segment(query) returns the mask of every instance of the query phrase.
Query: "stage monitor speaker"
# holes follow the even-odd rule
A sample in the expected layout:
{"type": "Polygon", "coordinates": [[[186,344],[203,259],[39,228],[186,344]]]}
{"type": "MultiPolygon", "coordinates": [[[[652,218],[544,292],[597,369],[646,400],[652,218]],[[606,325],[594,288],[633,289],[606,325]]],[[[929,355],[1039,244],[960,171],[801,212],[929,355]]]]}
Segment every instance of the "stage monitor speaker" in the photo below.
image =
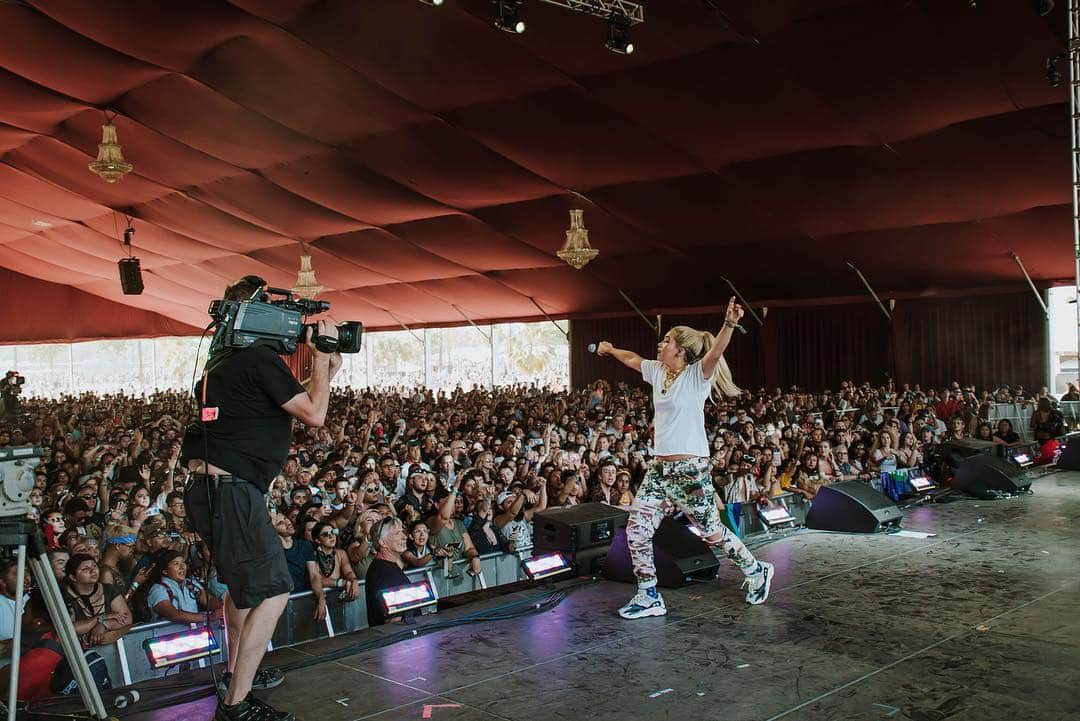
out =
{"type": "Polygon", "coordinates": [[[902,511],[888,498],[865,482],[856,480],[822,486],[815,496],[806,517],[806,526],[811,529],[861,533],[877,532],[889,527],[898,527],[903,515],[902,511]]]}
{"type": "Polygon", "coordinates": [[[1074,435],[1069,437],[1056,463],[1057,468],[1063,470],[1080,470],[1080,435],[1074,435]]]}
{"type": "Polygon", "coordinates": [[[1031,482],[1025,469],[1005,460],[991,456],[977,455],[967,459],[957,468],[952,483],[952,488],[976,497],[986,499],[995,497],[997,493],[1016,494],[1029,487],[1031,482]]]}
{"type": "Polygon", "coordinates": [[[599,503],[587,503],[572,507],[550,509],[535,514],[533,521],[533,545],[536,550],[576,551],[593,547],[610,545],[618,529],[626,525],[628,512],[619,508],[599,503]]]}
{"type": "Polygon", "coordinates": [[[119,272],[123,294],[128,295],[140,295],[143,291],[144,287],[141,275],[141,270],[139,258],[125,258],[118,261],[119,272]]]}
{"type": "MultiPolygon", "coordinates": [[[[663,519],[653,539],[654,549],[654,563],[656,568],[658,585],[667,588],[676,588],[685,585],[689,578],[705,580],[715,578],[720,564],[710,547],[685,524],[669,517],[663,519]]],[[[609,550],[603,569],[604,576],[611,580],[636,583],[627,543],[625,528],[620,528],[609,550]]]]}
{"type": "Polygon", "coordinates": [[[940,446],[940,453],[950,469],[956,470],[967,458],[981,454],[992,455],[996,452],[997,444],[973,439],[959,439],[942,442],[940,446]]]}

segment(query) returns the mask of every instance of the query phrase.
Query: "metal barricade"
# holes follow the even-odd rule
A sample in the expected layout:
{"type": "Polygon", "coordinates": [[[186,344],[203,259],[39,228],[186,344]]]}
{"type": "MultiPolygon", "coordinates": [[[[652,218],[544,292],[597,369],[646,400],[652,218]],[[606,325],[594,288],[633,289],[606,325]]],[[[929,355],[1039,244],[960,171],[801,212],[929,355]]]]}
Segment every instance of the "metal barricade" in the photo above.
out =
{"type": "MultiPolygon", "coordinates": [[[[323,621],[315,620],[316,600],[311,590],[292,594],[272,637],[269,648],[282,648],[368,628],[367,617],[366,587],[361,579],[359,595],[354,601],[341,600],[339,591],[329,588],[326,593],[327,615],[323,621]]],[[[496,553],[480,556],[482,572],[474,577],[469,574],[469,560],[460,559],[452,563],[449,575],[442,564],[430,564],[425,567],[408,569],[405,574],[412,582],[428,578],[440,598],[467,593],[484,588],[514,583],[526,578],[521,566],[522,552],[531,555],[531,549],[516,553],[496,553]]],[[[166,671],[153,669],[143,649],[143,641],[147,638],[186,630],[188,625],[161,621],[133,626],[124,637],[109,645],[94,648],[102,655],[115,685],[126,685],[165,676],[166,671]]],[[[223,654],[216,659],[223,660],[226,646],[223,622],[210,624],[223,654]]],[[[204,668],[209,660],[203,659],[192,663],[204,668]]]]}
{"type": "MultiPolygon", "coordinates": [[[[1025,403],[995,403],[990,406],[989,421],[996,431],[997,422],[1003,419],[1008,420],[1013,424],[1013,429],[1020,437],[1022,442],[1030,442],[1034,440],[1031,434],[1030,427],[1031,417],[1036,407],[1035,402],[1025,403]]],[[[1080,429],[1080,401],[1063,401],[1056,405],[1063,415],[1065,421],[1070,429],[1080,429]]]]}

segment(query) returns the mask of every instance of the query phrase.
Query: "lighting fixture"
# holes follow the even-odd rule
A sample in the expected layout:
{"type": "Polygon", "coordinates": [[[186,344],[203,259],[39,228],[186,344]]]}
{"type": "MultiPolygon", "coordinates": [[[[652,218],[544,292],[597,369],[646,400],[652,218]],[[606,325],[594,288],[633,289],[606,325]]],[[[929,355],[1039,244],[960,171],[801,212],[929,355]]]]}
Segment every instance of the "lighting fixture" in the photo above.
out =
{"type": "Polygon", "coordinates": [[[307,254],[300,255],[300,268],[298,272],[297,281],[291,289],[294,296],[309,300],[314,300],[318,294],[322,292],[323,286],[317,283],[314,271],[311,264],[311,256],[307,254]]]}
{"type": "Polygon", "coordinates": [[[206,625],[166,635],[147,638],[142,642],[151,668],[156,669],[166,668],[183,662],[195,660],[220,653],[220,645],[214,635],[206,625]]]}
{"type": "Polygon", "coordinates": [[[121,147],[118,142],[117,131],[106,112],[106,122],[102,127],[102,141],[99,145],[99,152],[96,160],[88,164],[88,168],[108,183],[115,183],[121,180],[125,175],[133,170],[133,165],[124,159],[121,147]]]}
{"type": "Polygon", "coordinates": [[[387,615],[395,615],[419,608],[435,605],[438,600],[437,594],[428,580],[421,580],[410,584],[386,589],[378,591],[379,597],[387,611],[387,615]]]}
{"type": "Polygon", "coordinates": [[[443,5],[444,0],[420,0],[425,4],[438,7],[443,5]]]}
{"type": "Polygon", "coordinates": [[[598,255],[598,251],[590,246],[588,239],[588,230],[583,226],[583,209],[573,209],[569,211],[571,220],[570,227],[566,232],[566,240],[562,249],[557,252],[557,256],[579,271],[588,263],[598,255]]]}
{"type": "Polygon", "coordinates": [[[630,41],[629,32],[632,22],[623,12],[613,11],[607,22],[607,39],[604,46],[613,52],[630,55],[634,52],[634,44],[630,41]]]}
{"type": "Polygon", "coordinates": [[[1057,66],[1058,61],[1063,60],[1067,57],[1063,54],[1059,54],[1047,58],[1045,63],[1046,79],[1049,85],[1053,87],[1059,87],[1062,81],[1062,76],[1057,66]]]}
{"type": "Polygon", "coordinates": [[[526,26],[525,22],[520,19],[519,14],[519,8],[522,0],[496,0],[497,8],[497,16],[495,22],[496,27],[507,32],[511,32],[521,34],[525,32],[526,26]]]}
{"type": "Polygon", "coordinates": [[[548,554],[527,558],[522,561],[522,566],[530,580],[538,580],[566,572],[571,570],[570,562],[560,553],[554,552],[548,554]]]}
{"type": "Polygon", "coordinates": [[[759,517],[763,524],[768,528],[789,524],[794,524],[796,520],[786,508],[782,506],[770,506],[768,507],[759,507],[758,511],[759,517]]]}

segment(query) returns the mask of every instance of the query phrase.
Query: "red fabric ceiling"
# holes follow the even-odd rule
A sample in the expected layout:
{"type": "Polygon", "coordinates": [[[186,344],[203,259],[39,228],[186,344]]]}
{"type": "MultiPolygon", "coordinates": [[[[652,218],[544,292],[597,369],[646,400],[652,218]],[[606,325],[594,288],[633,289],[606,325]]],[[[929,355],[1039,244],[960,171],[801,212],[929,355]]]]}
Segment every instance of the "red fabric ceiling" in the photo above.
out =
{"type": "MultiPolygon", "coordinates": [[[[488,0],[449,0],[439,9],[414,0],[200,0],[132,4],[123,0],[33,0],[0,3],[0,267],[47,282],[18,281],[18,291],[37,304],[60,304],[55,325],[34,332],[8,323],[3,341],[133,334],[107,302],[85,303],[86,293],[162,317],[149,333],[204,326],[207,304],[232,278],[256,272],[277,285],[292,286],[303,241],[338,319],[355,318],[372,328],[451,323],[541,316],[531,297],[555,317],[626,311],[620,288],[646,310],[723,304],[728,276],[753,300],[859,295],[864,290],[843,261],[854,261],[882,293],[1016,284],[1015,249],[1037,281],[1064,280],[1072,268],[1066,89],[1047,86],[1042,63],[1062,48],[1064,7],[1041,19],[1028,3],[865,0],[666,0],[646,3],[646,23],[632,30],[637,52],[625,58],[603,49],[603,22],[534,1],[522,5],[529,32],[519,38],[495,30],[488,0]],[[96,154],[104,107],[116,111],[120,142],[136,170],[118,185],[105,184],[85,168],[96,154]],[[146,288],[142,296],[121,296],[115,262],[121,256],[121,213],[133,217],[146,288]],[[556,258],[573,207],[581,207],[599,258],[579,273],[556,258]]],[[[16,274],[3,273],[4,289],[14,289],[16,274]]]]}

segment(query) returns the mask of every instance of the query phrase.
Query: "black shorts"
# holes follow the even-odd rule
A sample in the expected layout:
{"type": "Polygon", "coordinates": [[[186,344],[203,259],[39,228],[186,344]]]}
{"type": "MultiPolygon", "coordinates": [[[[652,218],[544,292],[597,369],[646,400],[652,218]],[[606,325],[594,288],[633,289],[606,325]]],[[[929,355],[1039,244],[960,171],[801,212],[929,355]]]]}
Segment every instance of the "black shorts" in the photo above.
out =
{"type": "Polygon", "coordinates": [[[244,481],[214,482],[200,476],[190,482],[185,493],[185,504],[189,520],[200,535],[209,544],[220,581],[226,585],[234,606],[239,609],[255,608],[264,600],[294,590],[281,542],[271,523],[263,494],[254,484],[244,481]],[[213,501],[213,516],[208,505],[207,486],[209,482],[213,501]]]}

